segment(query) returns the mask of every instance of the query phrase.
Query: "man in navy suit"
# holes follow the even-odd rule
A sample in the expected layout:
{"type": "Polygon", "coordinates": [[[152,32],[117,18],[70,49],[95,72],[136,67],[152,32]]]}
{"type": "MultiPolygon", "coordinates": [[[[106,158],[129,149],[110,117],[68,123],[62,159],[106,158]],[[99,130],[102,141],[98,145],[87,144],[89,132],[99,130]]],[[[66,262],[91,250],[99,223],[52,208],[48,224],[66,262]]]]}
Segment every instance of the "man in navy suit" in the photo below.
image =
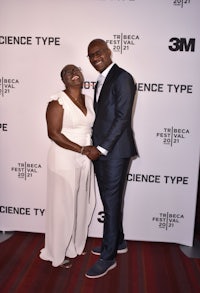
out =
{"type": "Polygon", "coordinates": [[[132,126],[132,111],[136,87],[132,76],[127,72],[112,62],[111,55],[111,51],[104,40],[100,39],[95,39],[88,45],[88,56],[91,64],[100,74],[95,90],[94,105],[96,116],[93,128],[93,146],[86,147],[84,151],[90,159],[94,161],[94,166],[105,215],[104,224],[102,245],[93,249],[92,253],[100,256],[99,260],[94,264],[86,274],[87,278],[97,278],[103,276],[110,270],[116,267],[116,257],[117,253],[126,253],[128,249],[124,236],[122,224],[122,216],[123,196],[126,183],[131,157],[138,155],[133,135],[132,126]]]}

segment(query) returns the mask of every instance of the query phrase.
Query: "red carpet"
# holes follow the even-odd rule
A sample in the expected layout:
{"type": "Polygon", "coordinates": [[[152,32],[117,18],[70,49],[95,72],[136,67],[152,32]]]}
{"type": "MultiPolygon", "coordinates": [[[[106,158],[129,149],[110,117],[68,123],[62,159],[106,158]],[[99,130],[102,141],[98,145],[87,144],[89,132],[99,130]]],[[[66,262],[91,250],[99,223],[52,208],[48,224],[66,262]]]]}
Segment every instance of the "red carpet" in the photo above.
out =
{"type": "Polygon", "coordinates": [[[90,253],[91,248],[101,243],[99,239],[89,238],[86,246],[87,254],[79,257],[73,260],[73,265],[71,269],[57,268],[53,268],[49,262],[42,261],[38,256],[41,247],[43,247],[44,235],[42,234],[19,232],[15,232],[13,236],[4,242],[0,243],[0,292],[5,293],[9,292],[28,293],[54,292],[59,293],[63,292],[72,293],[153,293],[200,293],[200,259],[192,259],[185,256],[177,244],[142,242],[128,241],[129,253],[117,256],[117,268],[111,271],[104,277],[97,279],[89,279],[85,277],[85,273],[95,261],[98,257],[90,253]]]}

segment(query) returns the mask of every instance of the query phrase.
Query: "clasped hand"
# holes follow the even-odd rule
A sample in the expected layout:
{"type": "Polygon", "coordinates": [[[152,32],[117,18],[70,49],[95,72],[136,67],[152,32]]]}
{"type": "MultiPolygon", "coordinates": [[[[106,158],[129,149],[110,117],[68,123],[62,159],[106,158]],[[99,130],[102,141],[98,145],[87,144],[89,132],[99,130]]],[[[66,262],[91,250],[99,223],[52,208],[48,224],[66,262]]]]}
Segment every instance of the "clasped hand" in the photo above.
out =
{"type": "Polygon", "coordinates": [[[85,146],[83,152],[83,154],[87,156],[90,160],[97,160],[101,154],[101,152],[94,146],[85,146]]]}

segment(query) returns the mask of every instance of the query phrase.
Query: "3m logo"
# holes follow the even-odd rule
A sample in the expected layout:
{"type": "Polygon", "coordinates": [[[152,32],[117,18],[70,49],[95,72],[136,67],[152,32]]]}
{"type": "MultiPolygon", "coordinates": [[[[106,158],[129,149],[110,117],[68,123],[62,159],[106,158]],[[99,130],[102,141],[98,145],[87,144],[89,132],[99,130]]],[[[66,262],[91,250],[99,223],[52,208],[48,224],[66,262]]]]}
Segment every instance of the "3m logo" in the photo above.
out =
{"type": "Polygon", "coordinates": [[[195,40],[194,38],[190,38],[187,42],[187,39],[185,38],[178,38],[174,37],[170,39],[169,42],[173,44],[169,46],[169,49],[172,51],[184,51],[188,52],[189,51],[194,52],[195,50],[195,40]]]}

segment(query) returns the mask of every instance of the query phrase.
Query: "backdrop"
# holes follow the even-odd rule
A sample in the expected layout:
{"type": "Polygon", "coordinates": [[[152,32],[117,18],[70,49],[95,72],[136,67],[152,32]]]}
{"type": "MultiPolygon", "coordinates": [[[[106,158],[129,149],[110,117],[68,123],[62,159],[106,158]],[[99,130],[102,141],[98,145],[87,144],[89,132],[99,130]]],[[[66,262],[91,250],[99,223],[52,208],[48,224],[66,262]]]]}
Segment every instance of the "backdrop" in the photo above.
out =
{"type": "MultiPolygon", "coordinates": [[[[46,190],[46,164],[47,152],[50,142],[47,136],[45,116],[46,107],[51,95],[64,88],[60,78],[60,71],[66,64],[71,63],[81,67],[85,77],[84,92],[93,96],[94,85],[98,74],[92,67],[87,57],[87,46],[93,38],[104,38],[113,52],[113,61],[132,74],[137,84],[137,95],[134,110],[133,126],[140,157],[133,161],[127,179],[127,187],[124,205],[124,225],[126,239],[152,241],[173,242],[192,246],[196,204],[199,163],[200,86],[199,79],[200,56],[199,52],[200,2],[196,0],[170,0],[166,1],[154,0],[38,0],[31,1],[22,0],[0,0],[0,65],[0,184],[1,188],[0,201],[0,231],[17,231],[44,232],[45,222],[46,190]]],[[[102,236],[103,209],[97,193],[97,204],[88,235],[96,238],[102,236]]]]}

